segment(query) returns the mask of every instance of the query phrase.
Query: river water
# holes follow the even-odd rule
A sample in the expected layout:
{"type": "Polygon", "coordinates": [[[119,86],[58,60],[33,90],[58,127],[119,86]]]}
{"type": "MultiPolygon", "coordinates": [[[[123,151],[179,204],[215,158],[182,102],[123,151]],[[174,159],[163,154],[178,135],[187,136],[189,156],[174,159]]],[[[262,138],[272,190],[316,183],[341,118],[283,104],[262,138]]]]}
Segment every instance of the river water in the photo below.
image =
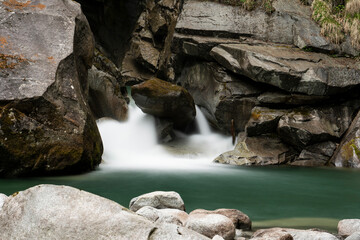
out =
{"type": "Polygon", "coordinates": [[[38,184],[48,184],[67,185],[91,192],[113,200],[127,207],[133,197],[149,192],[158,190],[178,192],[184,200],[187,212],[200,208],[208,209],[227,208],[236,208],[249,215],[255,228],[277,226],[303,228],[317,227],[335,232],[338,220],[346,218],[360,218],[360,171],[351,169],[284,167],[277,166],[269,167],[242,167],[228,166],[212,163],[213,159],[219,154],[233,148],[230,137],[220,135],[211,131],[202,115],[198,114],[197,119],[201,133],[188,136],[178,133],[179,139],[171,144],[161,145],[157,143],[153,117],[144,114],[131,103],[129,121],[120,123],[110,119],[100,120],[98,124],[104,143],[104,161],[100,166],[98,170],[87,174],[73,176],[18,179],[0,179],[0,192],[9,195],[38,184]]]}

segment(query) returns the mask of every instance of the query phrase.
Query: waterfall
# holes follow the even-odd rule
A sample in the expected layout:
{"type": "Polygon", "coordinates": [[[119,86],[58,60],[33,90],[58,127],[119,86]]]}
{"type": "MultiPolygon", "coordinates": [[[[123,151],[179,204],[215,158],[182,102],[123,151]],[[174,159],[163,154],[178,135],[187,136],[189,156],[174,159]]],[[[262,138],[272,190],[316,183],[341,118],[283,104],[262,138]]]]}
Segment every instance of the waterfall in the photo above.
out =
{"type": "Polygon", "coordinates": [[[98,127],[104,144],[103,163],[99,168],[103,169],[154,169],[158,170],[165,169],[187,170],[198,169],[205,169],[209,167],[214,159],[220,154],[232,149],[231,137],[212,132],[202,112],[197,107],[197,114],[196,121],[200,129],[200,133],[188,135],[180,132],[176,132],[177,136],[176,140],[166,144],[162,144],[158,143],[155,127],[155,119],[151,115],[145,114],[132,102],[129,105],[129,120],[122,122],[110,119],[101,119],[97,121],[98,127]]]}

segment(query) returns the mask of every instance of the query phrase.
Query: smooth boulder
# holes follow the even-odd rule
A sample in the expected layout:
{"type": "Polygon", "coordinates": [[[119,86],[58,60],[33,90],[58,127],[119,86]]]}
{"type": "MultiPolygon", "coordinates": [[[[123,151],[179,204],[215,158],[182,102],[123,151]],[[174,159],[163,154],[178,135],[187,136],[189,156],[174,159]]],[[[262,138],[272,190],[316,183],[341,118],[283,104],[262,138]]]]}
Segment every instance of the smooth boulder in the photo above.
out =
{"type": "Polygon", "coordinates": [[[159,79],[154,78],[140,84],[132,86],[132,96],[137,106],[145,113],[153,115],[157,117],[166,119],[174,123],[174,127],[180,128],[184,128],[194,121],[196,113],[194,101],[192,97],[187,90],[181,87],[159,79]]]}
{"type": "Polygon", "coordinates": [[[193,214],[190,214],[186,222],[185,227],[195,231],[208,237],[212,238],[217,235],[221,236],[226,240],[230,240],[234,239],[235,235],[235,227],[232,222],[229,218],[219,214],[206,214],[197,213],[193,214]]]}
{"type": "Polygon", "coordinates": [[[338,234],[344,237],[350,236],[356,232],[360,232],[360,219],[344,219],[340,221],[339,222],[337,227],[338,229],[338,234]]]}
{"type": "Polygon", "coordinates": [[[183,226],[188,218],[188,214],[186,212],[176,209],[157,209],[153,207],[149,206],[145,206],[136,211],[137,214],[157,223],[169,223],[178,225],[183,226]]]}
{"type": "Polygon", "coordinates": [[[101,162],[102,148],[102,142],[95,121],[87,104],[88,86],[87,70],[92,66],[94,47],[93,36],[87,21],[82,12],[79,4],[70,0],[40,0],[21,3],[14,1],[3,1],[0,7],[0,18],[3,19],[0,28],[1,35],[0,76],[0,176],[39,175],[77,173],[92,170],[101,162]]]}
{"type": "Polygon", "coordinates": [[[171,191],[167,192],[163,191],[157,191],[145,194],[144,194],[134,198],[131,200],[129,206],[130,210],[135,212],[139,210],[141,208],[147,206],[153,207],[159,209],[163,209],[167,208],[176,209],[180,210],[185,211],[185,207],[184,202],[179,194],[175,192],[171,191]]]}

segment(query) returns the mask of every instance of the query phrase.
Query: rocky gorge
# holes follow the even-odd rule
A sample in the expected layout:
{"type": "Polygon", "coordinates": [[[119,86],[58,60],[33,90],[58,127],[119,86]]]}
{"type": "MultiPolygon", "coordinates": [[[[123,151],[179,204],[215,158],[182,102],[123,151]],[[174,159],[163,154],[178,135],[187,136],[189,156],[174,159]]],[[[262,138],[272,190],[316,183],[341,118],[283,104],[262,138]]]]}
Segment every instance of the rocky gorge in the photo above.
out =
{"type": "MultiPolygon", "coordinates": [[[[358,0],[340,1],[316,0],[311,1],[289,0],[208,1],[202,0],[77,0],[0,0],[0,177],[47,176],[77,174],[95,170],[102,161],[103,145],[96,120],[106,117],[125,122],[129,118],[130,96],[144,113],[154,116],[158,141],[165,144],[177,140],[177,134],[190,134],[198,131],[195,121],[196,106],[202,111],[213,130],[233,137],[234,149],[221,154],[212,160],[217,163],[236,165],[289,165],[294,166],[360,168],[360,99],[360,46],[360,4],[358,0]]],[[[338,222],[338,235],[317,229],[299,230],[288,228],[275,228],[252,231],[250,217],[236,209],[195,210],[188,214],[178,193],[156,192],[131,200],[129,210],[111,201],[92,194],[65,186],[40,185],[9,196],[0,195],[0,239],[43,239],[50,238],[89,239],[354,239],[359,239],[359,219],[348,219],[338,222]],[[95,211],[90,217],[88,209],[95,211]]]]}

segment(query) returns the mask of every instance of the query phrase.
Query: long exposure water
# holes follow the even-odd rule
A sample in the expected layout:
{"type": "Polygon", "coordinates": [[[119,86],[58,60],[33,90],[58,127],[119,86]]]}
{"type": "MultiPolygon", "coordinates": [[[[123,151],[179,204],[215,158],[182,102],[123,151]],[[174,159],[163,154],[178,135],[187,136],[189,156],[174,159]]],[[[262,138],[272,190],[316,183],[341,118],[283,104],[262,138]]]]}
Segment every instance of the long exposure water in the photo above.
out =
{"type": "Polygon", "coordinates": [[[225,208],[236,208],[248,214],[252,220],[255,228],[278,226],[305,228],[317,227],[335,232],[338,220],[346,218],[360,218],[360,171],[351,169],[283,167],[278,166],[268,167],[242,167],[228,166],[212,163],[213,159],[220,153],[232,149],[231,138],[211,132],[202,115],[198,113],[197,120],[201,127],[200,134],[186,135],[178,133],[179,139],[173,143],[162,145],[157,143],[154,119],[150,116],[144,114],[131,103],[129,120],[125,122],[118,122],[113,120],[105,119],[98,121],[98,125],[104,144],[103,162],[97,171],[86,174],[73,176],[17,179],[0,179],[0,192],[8,195],[25,189],[38,184],[46,184],[68,185],[106,197],[126,206],[132,198],[141,194],[158,190],[169,191],[177,191],[183,198],[188,212],[198,208],[210,209],[225,208]]]}

